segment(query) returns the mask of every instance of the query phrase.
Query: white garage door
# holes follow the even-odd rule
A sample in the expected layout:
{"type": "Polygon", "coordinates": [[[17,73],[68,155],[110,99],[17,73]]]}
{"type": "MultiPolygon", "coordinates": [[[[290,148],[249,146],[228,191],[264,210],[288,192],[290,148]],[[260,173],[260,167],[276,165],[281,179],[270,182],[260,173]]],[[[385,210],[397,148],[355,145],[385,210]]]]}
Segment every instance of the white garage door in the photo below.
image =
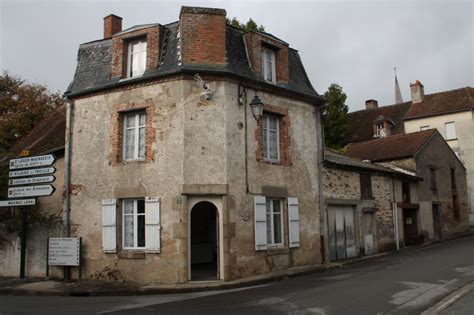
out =
{"type": "Polygon", "coordinates": [[[330,261],[348,258],[356,256],[356,248],[354,222],[354,210],[352,206],[338,205],[330,205],[329,208],[328,218],[329,238],[330,261]]]}

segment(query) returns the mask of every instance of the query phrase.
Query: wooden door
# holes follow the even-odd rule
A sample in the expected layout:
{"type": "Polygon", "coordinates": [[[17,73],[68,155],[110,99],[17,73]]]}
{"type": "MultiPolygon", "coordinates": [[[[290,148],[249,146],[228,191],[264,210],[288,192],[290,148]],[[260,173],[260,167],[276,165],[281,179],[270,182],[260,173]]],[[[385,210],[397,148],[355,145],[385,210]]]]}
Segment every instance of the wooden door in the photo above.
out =
{"type": "Polygon", "coordinates": [[[404,224],[405,238],[405,242],[408,244],[412,244],[418,242],[418,221],[417,210],[411,209],[403,209],[404,224]]]}

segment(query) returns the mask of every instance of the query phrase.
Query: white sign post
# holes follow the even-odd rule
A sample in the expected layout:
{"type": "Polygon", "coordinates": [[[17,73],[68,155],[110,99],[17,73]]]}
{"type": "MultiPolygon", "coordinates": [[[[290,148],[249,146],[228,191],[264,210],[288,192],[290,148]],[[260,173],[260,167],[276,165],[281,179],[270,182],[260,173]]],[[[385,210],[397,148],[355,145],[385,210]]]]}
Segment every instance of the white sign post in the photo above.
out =
{"type": "Polygon", "coordinates": [[[20,199],[18,200],[10,200],[0,201],[0,207],[7,207],[26,206],[35,205],[36,203],[36,199],[20,199]]]}
{"type": "Polygon", "coordinates": [[[26,197],[45,196],[50,196],[55,190],[55,188],[51,185],[39,185],[35,186],[30,186],[14,187],[10,187],[8,190],[8,198],[26,197]]]}
{"type": "Polygon", "coordinates": [[[30,176],[43,175],[51,174],[55,173],[56,168],[52,167],[48,167],[44,168],[30,169],[26,170],[12,171],[9,172],[9,178],[18,177],[30,176]]]}
{"type": "Polygon", "coordinates": [[[47,176],[31,177],[26,178],[14,179],[9,179],[9,184],[10,186],[19,185],[26,185],[30,184],[47,183],[55,181],[55,177],[51,175],[47,176]]]}
{"type": "Polygon", "coordinates": [[[82,237],[75,238],[69,237],[59,237],[55,238],[51,237],[47,239],[47,253],[46,274],[46,278],[49,279],[49,266],[79,266],[79,272],[78,279],[81,279],[81,257],[82,237]]]}
{"type": "Polygon", "coordinates": [[[50,154],[46,155],[36,156],[14,159],[10,160],[10,170],[28,168],[52,165],[55,161],[56,159],[54,155],[50,154]]]}

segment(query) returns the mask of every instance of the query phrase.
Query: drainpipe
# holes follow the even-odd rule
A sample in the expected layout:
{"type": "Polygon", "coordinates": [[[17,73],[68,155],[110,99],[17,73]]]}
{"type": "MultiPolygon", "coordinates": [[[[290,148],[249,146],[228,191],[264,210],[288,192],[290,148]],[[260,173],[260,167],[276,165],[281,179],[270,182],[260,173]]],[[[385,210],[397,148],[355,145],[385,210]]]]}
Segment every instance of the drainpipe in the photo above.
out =
{"type": "Polygon", "coordinates": [[[324,151],[324,129],[322,125],[322,113],[324,105],[317,110],[316,115],[316,134],[317,156],[318,183],[319,198],[320,218],[320,239],[321,253],[322,263],[324,264],[326,261],[325,238],[326,216],[324,209],[323,181],[323,173],[324,151]]]}
{"type": "Polygon", "coordinates": [[[398,252],[400,250],[399,243],[399,234],[398,221],[398,217],[397,204],[395,200],[395,179],[396,178],[392,177],[392,207],[393,213],[395,241],[396,241],[396,248],[398,252]]]}
{"type": "Polygon", "coordinates": [[[64,179],[65,193],[65,198],[63,210],[63,237],[70,237],[70,195],[71,173],[71,132],[72,110],[72,101],[69,99],[67,99],[66,118],[66,123],[65,146],[65,175],[64,179]]]}

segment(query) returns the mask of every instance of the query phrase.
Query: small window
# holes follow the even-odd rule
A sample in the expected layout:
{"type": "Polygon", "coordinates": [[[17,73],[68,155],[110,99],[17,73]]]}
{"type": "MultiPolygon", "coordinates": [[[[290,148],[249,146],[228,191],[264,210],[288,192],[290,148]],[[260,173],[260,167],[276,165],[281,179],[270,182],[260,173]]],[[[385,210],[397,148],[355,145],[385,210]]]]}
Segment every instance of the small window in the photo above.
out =
{"type": "Polygon", "coordinates": [[[262,117],[262,136],[263,152],[263,156],[264,160],[272,161],[277,162],[280,160],[280,145],[279,141],[280,127],[280,118],[272,115],[264,114],[262,117]]]}
{"type": "Polygon", "coordinates": [[[410,189],[410,183],[408,182],[402,182],[402,201],[405,203],[409,203],[411,202],[410,189]]]}
{"type": "Polygon", "coordinates": [[[449,122],[445,124],[446,140],[452,140],[456,139],[456,133],[455,126],[455,122],[449,122]]]}
{"type": "Polygon", "coordinates": [[[452,195],[453,211],[453,219],[457,222],[461,221],[460,220],[460,206],[458,198],[459,197],[455,194],[452,195]]]}
{"type": "Polygon", "coordinates": [[[264,77],[265,80],[274,83],[276,82],[276,77],[275,56],[275,51],[272,50],[267,48],[262,48],[261,52],[262,62],[262,73],[264,77]]]}
{"type": "Polygon", "coordinates": [[[431,184],[430,186],[431,190],[436,191],[437,189],[437,183],[436,174],[436,170],[435,168],[431,168],[429,169],[430,173],[431,184]]]}
{"type": "Polygon", "coordinates": [[[374,130],[375,128],[374,133],[374,137],[379,137],[382,129],[384,128],[384,124],[382,123],[377,123],[376,125],[375,123],[374,130]]]}
{"type": "Polygon", "coordinates": [[[372,197],[371,174],[360,174],[360,180],[361,198],[364,199],[371,199],[372,197]]]}
{"type": "Polygon", "coordinates": [[[132,77],[141,76],[145,72],[146,66],[146,58],[147,44],[145,40],[140,40],[136,41],[129,42],[128,47],[127,75],[127,77],[132,77]]]}
{"type": "Polygon", "coordinates": [[[453,191],[455,191],[457,187],[456,182],[455,168],[452,168],[450,169],[451,173],[451,187],[453,191]]]}
{"type": "Polygon", "coordinates": [[[130,249],[145,248],[145,204],[144,200],[124,200],[122,204],[123,220],[123,249],[130,249]]]}
{"type": "Polygon", "coordinates": [[[279,199],[266,198],[266,208],[267,240],[267,245],[283,245],[283,226],[281,200],[279,199]]]}
{"type": "Polygon", "coordinates": [[[123,115],[123,132],[124,130],[123,139],[123,152],[124,160],[141,160],[145,158],[146,117],[145,111],[141,111],[137,112],[128,113],[123,115]]]}
{"type": "Polygon", "coordinates": [[[430,129],[430,126],[428,125],[424,126],[422,126],[420,127],[420,131],[424,131],[430,129]]]}

